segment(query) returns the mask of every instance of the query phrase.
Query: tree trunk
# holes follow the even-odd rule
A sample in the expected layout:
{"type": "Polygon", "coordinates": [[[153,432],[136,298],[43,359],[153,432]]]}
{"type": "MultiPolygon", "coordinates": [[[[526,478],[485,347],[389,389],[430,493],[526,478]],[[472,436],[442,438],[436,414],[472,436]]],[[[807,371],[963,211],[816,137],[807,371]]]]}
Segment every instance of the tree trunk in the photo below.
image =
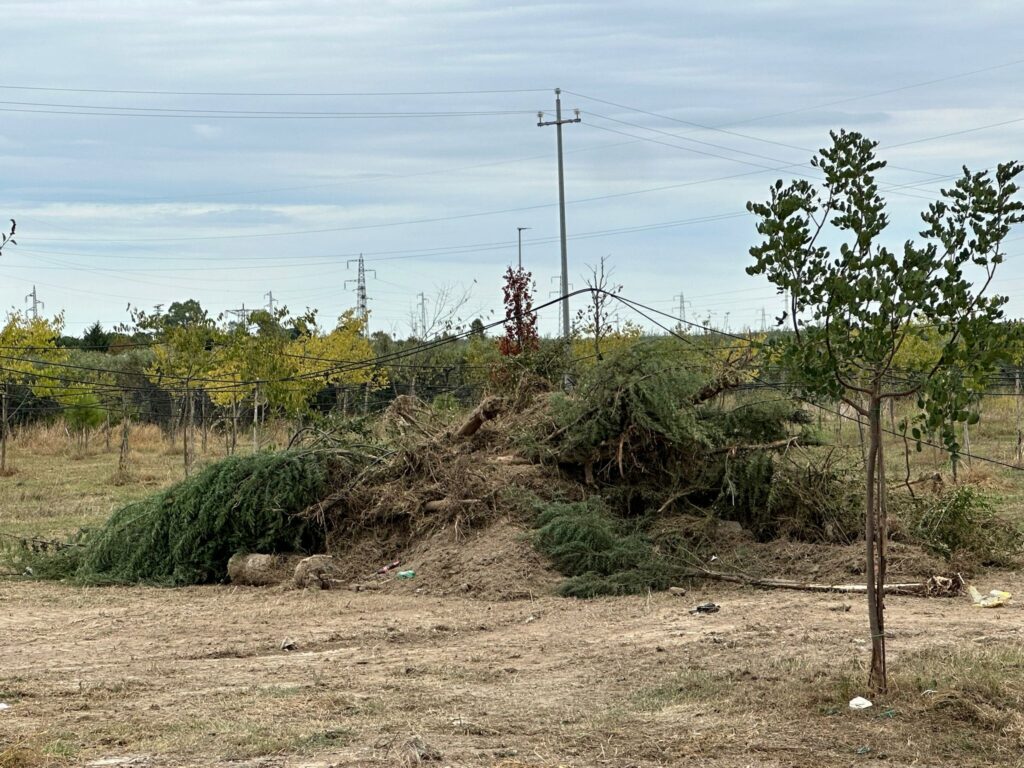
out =
{"type": "Polygon", "coordinates": [[[184,415],[183,418],[183,454],[185,475],[189,477],[191,461],[189,440],[190,436],[190,421],[188,414],[191,403],[191,398],[189,390],[186,384],[185,399],[183,406],[184,415]]]}
{"type": "Polygon", "coordinates": [[[231,425],[230,446],[229,453],[234,456],[237,446],[237,440],[239,412],[237,399],[233,396],[231,409],[231,425]]]}
{"type": "Polygon", "coordinates": [[[130,419],[128,411],[128,396],[126,391],[122,395],[122,418],[121,441],[119,455],[118,472],[124,474],[127,470],[128,464],[129,442],[130,419]]]}
{"type": "Polygon", "coordinates": [[[969,427],[966,421],[963,425],[963,452],[966,457],[968,466],[972,466],[972,462],[969,427]]]}
{"type": "Polygon", "coordinates": [[[109,453],[111,450],[111,429],[112,431],[110,413],[108,408],[106,415],[105,434],[105,451],[109,453]]]}
{"type": "Polygon", "coordinates": [[[253,422],[253,453],[258,452],[258,429],[259,407],[259,391],[258,384],[254,391],[253,422]]]}
{"type": "Polygon", "coordinates": [[[8,423],[8,384],[4,383],[0,397],[2,401],[2,424],[0,427],[0,472],[6,473],[7,467],[6,461],[7,453],[8,423]]]}
{"type": "Polygon", "coordinates": [[[204,455],[207,453],[208,447],[208,427],[206,407],[206,397],[204,391],[201,401],[201,448],[204,455]]]}
{"type": "MultiPolygon", "coordinates": [[[[868,463],[868,458],[867,441],[865,438],[864,425],[861,413],[858,411],[856,414],[859,440],[862,457],[866,468],[868,463]]],[[[861,402],[859,397],[857,402],[861,402]]]]}
{"type": "Polygon", "coordinates": [[[1016,436],[1015,463],[1019,467],[1024,459],[1024,431],[1022,431],[1021,377],[1019,369],[1015,374],[1014,390],[1015,394],[1016,436]]]}
{"type": "Polygon", "coordinates": [[[881,402],[877,394],[872,394],[869,403],[869,439],[867,468],[865,529],[867,590],[872,656],[869,679],[869,687],[873,692],[884,693],[887,687],[885,658],[884,609],[883,599],[885,568],[885,543],[881,539],[881,502],[879,490],[883,488],[884,470],[879,472],[882,457],[881,434],[881,402]]]}

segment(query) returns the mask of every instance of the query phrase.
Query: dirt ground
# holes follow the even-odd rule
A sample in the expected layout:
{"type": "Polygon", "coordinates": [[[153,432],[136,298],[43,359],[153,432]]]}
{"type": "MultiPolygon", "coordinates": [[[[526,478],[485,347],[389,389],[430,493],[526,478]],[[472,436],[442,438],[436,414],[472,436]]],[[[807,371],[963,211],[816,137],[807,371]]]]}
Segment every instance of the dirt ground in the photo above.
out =
{"type": "MultiPolygon", "coordinates": [[[[864,693],[867,622],[864,598],[759,590],[703,582],[686,594],[577,601],[553,597],[500,601],[429,594],[429,573],[384,593],[214,586],[181,589],[83,588],[16,580],[0,580],[0,703],[0,766],[402,766],[700,766],[1024,765],[1020,692],[1024,669],[1024,628],[1021,604],[990,610],[973,607],[968,599],[888,598],[891,693],[863,712],[848,709],[849,698],[864,693]],[[691,616],[687,609],[709,599],[721,605],[718,613],[691,616]]],[[[989,573],[978,587],[1024,590],[1020,576],[989,573]]]]}

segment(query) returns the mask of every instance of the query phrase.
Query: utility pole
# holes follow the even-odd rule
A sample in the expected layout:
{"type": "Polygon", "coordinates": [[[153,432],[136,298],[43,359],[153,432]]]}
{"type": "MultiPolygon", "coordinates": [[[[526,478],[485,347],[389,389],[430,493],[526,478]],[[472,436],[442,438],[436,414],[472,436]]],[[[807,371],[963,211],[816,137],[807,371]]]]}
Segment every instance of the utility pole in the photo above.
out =
{"type": "Polygon", "coordinates": [[[427,332],[426,309],[426,305],[428,300],[424,293],[421,292],[418,296],[419,297],[421,330],[424,340],[427,332]]]}
{"type": "Polygon", "coordinates": [[[760,311],[761,321],[761,331],[766,333],[767,327],[766,311],[763,306],[760,311]]]}
{"type": "Polygon", "coordinates": [[[368,337],[368,300],[366,282],[366,272],[370,271],[376,279],[376,273],[375,269],[365,270],[363,254],[361,252],[357,260],[348,260],[345,268],[349,268],[353,262],[357,263],[357,278],[354,280],[350,279],[345,281],[345,288],[348,288],[349,284],[354,282],[356,285],[356,310],[357,318],[362,321],[363,329],[363,335],[368,337]]]}
{"type": "Polygon", "coordinates": [[[677,308],[677,316],[684,325],[687,321],[686,316],[686,306],[687,302],[685,300],[684,293],[680,291],[680,293],[672,297],[678,301],[677,308]]]}
{"type": "Polygon", "coordinates": [[[227,310],[227,313],[235,316],[243,327],[248,327],[249,323],[249,318],[252,310],[246,309],[243,302],[241,309],[227,310]]]}
{"type": "Polygon", "coordinates": [[[272,291],[269,291],[263,296],[269,300],[267,306],[269,314],[273,315],[274,311],[274,307],[275,303],[279,303],[278,300],[274,299],[272,291]]]}
{"type": "Polygon", "coordinates": [[[31,297],[31,305],[30,312],[34,320],[38,320],[39,316],[39,307],[45,307],[45,303],[39,300],[37,295],[36,286],[34,285],[31,293],[25,296],[25,300],[28,301],[31,297]]]}
{"type": "Polygon", "coordinates": [[[521,272],[522,269],[522,231],[531,229],[531,227],[517,227],[518,237],[518,267],[521,272]]]}
{"type": "Polygon", "coordinates": [[[564,182],[562,124],[582,122],[579,110],[574,110],[575,117],[571,119],[562,119],[560,95],[561,89],[556,87],[556,113],[554,121],[544,121],[544,112],[538,112],[538,126],[543,127],[552,125],[556,126],[559,200],[561,263],[562,319],[564,339],[568,342],[570,336],[568,272],[564,182]]]}

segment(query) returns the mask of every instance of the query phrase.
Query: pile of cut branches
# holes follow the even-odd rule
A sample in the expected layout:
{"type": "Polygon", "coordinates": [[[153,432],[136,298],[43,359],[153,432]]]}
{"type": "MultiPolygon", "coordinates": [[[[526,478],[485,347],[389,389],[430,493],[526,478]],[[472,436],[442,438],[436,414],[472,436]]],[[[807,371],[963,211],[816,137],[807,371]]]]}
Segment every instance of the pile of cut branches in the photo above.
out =
{"type": "Polygon", "coordinates": [[[228,559],[237,552],[307,552],[323,550],[324,528],[300,513],[326,494],[328,487],[353,471],[354,460],[333,453],[289,451],[228,458],[159,493],[117,510],[101,528],[81,531],[64,545],[46,552],[20,543],[5,550],[5,559],[17,569],[41,578],[62,579],[91,584],[142,583],[177,585],[213,582],[225,579],[228,559]]]}

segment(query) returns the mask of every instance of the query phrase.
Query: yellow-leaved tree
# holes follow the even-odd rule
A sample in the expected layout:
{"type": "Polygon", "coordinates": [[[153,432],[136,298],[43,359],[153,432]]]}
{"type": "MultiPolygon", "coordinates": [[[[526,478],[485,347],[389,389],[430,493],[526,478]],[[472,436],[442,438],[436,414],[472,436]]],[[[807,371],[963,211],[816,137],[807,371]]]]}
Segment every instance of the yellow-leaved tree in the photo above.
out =
{"type": "Polygon", "coordinates": [[[27,387],[40,396],[47,396],[58,386],[63,386],[61,377],[54,375],[53,366],[66,360],[67,351],[57,346],[64,322],[62,313],[50,320],[40,317],[30,318],[18,312],[11,312],[0,333],[0,358],[4,362],[0,367],[0,474],[7,474],[7,444],[10,427],[10,402],[16,388],[27,387]]]}
{"type": "Polygon", "coordinates": [[[387,385],[387,374],[375,364],[372,346],[364,334],[366,324],[351,311],[346,311],[339,319],[335,328],[326,334],[320,332],[314,324],[307,326],[305,333],[299,333],[289,346],[288,355],[296,364],[296,389],[302,392],[305,402],[325,385],[333,385],[339,394],[339,405],[341,405],[341,393],[351,388],[364,387],[364,411],[371,389],[387,385]]]}

